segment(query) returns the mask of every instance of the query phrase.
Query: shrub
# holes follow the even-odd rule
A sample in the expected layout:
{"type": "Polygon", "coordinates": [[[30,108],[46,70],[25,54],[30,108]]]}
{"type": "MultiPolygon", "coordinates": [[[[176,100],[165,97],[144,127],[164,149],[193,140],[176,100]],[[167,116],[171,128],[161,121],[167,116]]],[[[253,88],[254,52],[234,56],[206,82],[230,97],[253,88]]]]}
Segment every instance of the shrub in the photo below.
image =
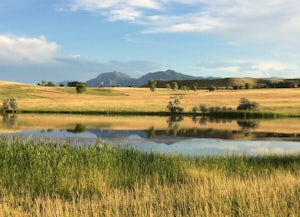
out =
{"type": "Polygon", "coordinates": [[[15,98],[11,98],[9,99],[4,99],[2,103],[2,108],[4,113],[5,112],[11,110],[13,112],[15,112],[16,111],[18,106],[17,99],[15,98]]]}
{"type": "Polygon", "coordinates": [[[181,103],[179,98],[176,97],[174,100],[175,101],[169,101],[168,106],[167,104],[167,108],[169,111],[170,112],[174,114],[178,113],[182,113],[184,109],[180,106],[181,103]]]}
{"type": "Polygon", "coordinates": [[[205,104],[200,104],[199,107],[200,111],[204,114],[207,113],[208,109],[207,105],[205,104]]]}
{"type": "Polygon", "coordinates": [[[259,103],[258,103],[254,101],[252,101],[252,102],[245,98],[242,98],[240,101],[240,103],[238,107],[237,106],[237,110],[259,110],[259,103]]]}
{"type": "Polygon", "coordinates": [[[80,84],[82,84],[86,86],[86,83],[78,81],[71,81],[73,82],[68,82],[67,85],[69,87],[75,87],[80,84]]]}
{"type": "Polygon", "coordinates": [[[251,84],[249,83],[245,83],[245,89],[251,89],[251,84]]]}
{"type": "Polygon", "coordinates": [[[195,82],[193,85],[193,90],[196,91],[197,91],[198,87],[198,86],[195,82]]]}
{"type": "Polygon", "coordinates": [[[217,88],[214,86],[210,85],[209,87],[208,85],[208,90],[211,91],[215,91],[217,88]]]}
{"type": "Polygon", "coordinates": [[[172,90],[175,90],[173,91],[178,90],[178,86],[177,82],[173,82],[172,85],[172,90]]]}
{"type": "Polygon", "coordinates": [[[149,87],[150,85],[150,89],[153,93],[155,91],[156,85],[156,80],[149,80],[148,83],[149,87]]]}
{"type": "Polygon", "coordinates": [[[82,83],[76,85],[76,89],[77,93],[82,93],[86,91],[86,85],[82,83]]]}

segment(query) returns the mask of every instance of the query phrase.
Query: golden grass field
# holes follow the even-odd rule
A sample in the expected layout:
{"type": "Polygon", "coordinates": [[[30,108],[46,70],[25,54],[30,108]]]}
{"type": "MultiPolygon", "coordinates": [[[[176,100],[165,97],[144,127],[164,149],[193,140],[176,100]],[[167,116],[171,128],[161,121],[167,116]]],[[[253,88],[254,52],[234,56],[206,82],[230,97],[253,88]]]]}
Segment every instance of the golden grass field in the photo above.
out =
{"type": "Polygon", "coordinates": [[[206,90],[190,91],[183,91],[181,90],[175,91],[157,88],[155,92],[151,92],[148,88],[89,88],[82,94],[77,94],[75,88],[65,87],[48,87],[9,82],[0,82],[0,100],[7,98],[16,97],[18,100],[18,106],[21,111],[55,111],[82,112],[105,111],[120,112],[124,111],[137,112],[167,112],[166,108],[171,96],[177,95],[181,98],[182,106],[186,112],[190,112],[193,106],[200,104],[206,104],[210,106],[230,107],[234,109],[238,106],[240,100],[243,96],[252,101],[256,101],[260,104],[263,111],[280,112],[278,113],[300,114],[300,88],[286,89],[262,89],[240,90],[221,90],[210,92],[206,90]]]}
{"type": "MultiPolygon", "coordinates": [[[[247,178],[243,178],[239,176],[229,177],[222,171],[215,169],[210,170],[198,168],[190,171],[184,184],[162,184],[158,182],[153,184],[147,183],[140,185],[137,184],[130,189],[110,189],[103,180],[102,174],[96,171],[93,175],[93,180],[99,180],[94,188],[101,192],[101,196],[93,196],[88,198],[78,195],[70,200],[65,200],[58,197],[54,198],[49,196],[32,198],[30,194],[21,198],[11,194],[6,194],[0,202],[0,217],[14,216],[15,217],[29,217],[33,216],[40,217],[50,216],[69,217],[112,216],[116,217],[133,216],[159,216],[163,217],[174,216],[182,217],[191,216],[205,216],[209,217],[232,216],[249,216],[254,217],[264,216],[268,217],[277,216],[288,216],[297,217],[300,213],[299,193],[300,181],[300,173],[292,174],[281,169],[279,169],[270,176],[261,176],[251,175],[247,178]]],[[[90,184],[85,182],[85,177],[80,178],[83,187],[90,184]]]]}

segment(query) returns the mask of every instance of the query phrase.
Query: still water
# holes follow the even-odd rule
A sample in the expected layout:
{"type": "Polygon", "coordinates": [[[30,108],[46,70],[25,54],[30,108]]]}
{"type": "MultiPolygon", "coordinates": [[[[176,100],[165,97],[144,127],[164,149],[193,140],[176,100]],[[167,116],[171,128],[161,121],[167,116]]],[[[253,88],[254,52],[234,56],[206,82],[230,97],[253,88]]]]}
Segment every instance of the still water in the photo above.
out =
{"type": "Polygon", "coordinates": [[[143,151],[151,151],[167,153],[180,153],[184,155],[218,155],[231,153],[252,155],[276,153],[279,154],[296,153],[300,153],[300,119],[251,120],[226,120],[195,117],[167,117],[145,116],[107,116],[75,115],[48,115],[26,114],[19,114],[17,115],[8,115],[2,116],[2,120],[0,124],[0,134],[4,136],[18,136],[22,138],[32,138],[36,139],[62,141],[67,142],[73,145],[81,144],[86,145],[90,145],[101,142],[131,146],[143,151]]]}

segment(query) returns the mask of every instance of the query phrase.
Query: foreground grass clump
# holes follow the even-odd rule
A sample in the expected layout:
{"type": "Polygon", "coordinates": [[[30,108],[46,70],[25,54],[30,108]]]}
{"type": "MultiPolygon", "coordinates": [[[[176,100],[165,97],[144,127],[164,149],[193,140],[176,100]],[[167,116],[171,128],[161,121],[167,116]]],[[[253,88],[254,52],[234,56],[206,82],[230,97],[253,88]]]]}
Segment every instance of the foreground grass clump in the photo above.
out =
{"type": "Polygon", "coordinates": [[[261,156],[253,157],[241,156],[185,157],[178,155],[167,155],[151,153],[142,153],[132,149],[117,146],[97,145],[86,147],[70,147],[66,144],[50,143],[52,142],[0,138],[0,216],[299,216],[300,178],[300,155],[280,156],[261,156]]]}

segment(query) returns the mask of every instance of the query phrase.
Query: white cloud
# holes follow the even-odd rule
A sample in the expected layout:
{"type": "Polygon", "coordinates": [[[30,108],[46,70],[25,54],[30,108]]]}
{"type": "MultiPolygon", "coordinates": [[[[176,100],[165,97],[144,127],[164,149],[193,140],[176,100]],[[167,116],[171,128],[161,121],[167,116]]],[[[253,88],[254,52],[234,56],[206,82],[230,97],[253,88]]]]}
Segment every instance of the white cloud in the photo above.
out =
{"type": "Polygon", "coordinates": [[[42,36],[38,38],[19,37],[3,35],[0,35],[0,64],[9,63],[20,63],[29,62],[38,63],[47,62],[51,61],[54,56],[58,55],[59,47],[56,43],[52,42],[48,42],[45,37],[42,36]]]}
{"type": "Polygon", "coordinates": [[[124,9],[119,9],[111,10],[110,13],[110,19],[111,21],[122,20],[134,21],[136,19],[141,16],[141,12],[138,11],[130,8],[122,8],[124,9]]]}
{"type": "Polygon", "coordinates": [[[110,62],[93,61],[83,58],[78,54],[70,56],[62,56],[59,51],[59,45],[54,42],[48,42],[45,37],[34,38],[0,35],[0,80],[8,80],[32,83],[36,83],[42,80],[51,80],[55,81],[68,80],[80,80],[85,81],[94,77],[101,73],[105,72],[118,71],[130,74],[132,76],[139,76],[147,72],[154,70],[161,69],[161,66],[155,62],[139,60],[133,61],[108,61],[110,62]]]}
{"type": "Polygon", "coordinates": [[[205,32],[225,38],[233,43],[250,43],[264,45],[290,46],[291,44],[299,46],[300,28],[300,1],[296,0],[242,0],[238,1],[234,0],[73,0],[71,4],[71,9],[75,11],[82,10],[94,11],[101,14],[111,21],[122,20],[131,22],[144,27],[142,33],[189,32],[205,32]]]}
{"type": "Polygon", "coordinates": [[[295,78],[300,76],[300,69],[299,65],[290,63],[271,61],[214,61],[203,61],[196,66],[196,70],[201,71],[199,72],[210,74],[215,76],[228,77],[291,77],[295,78]]]}

